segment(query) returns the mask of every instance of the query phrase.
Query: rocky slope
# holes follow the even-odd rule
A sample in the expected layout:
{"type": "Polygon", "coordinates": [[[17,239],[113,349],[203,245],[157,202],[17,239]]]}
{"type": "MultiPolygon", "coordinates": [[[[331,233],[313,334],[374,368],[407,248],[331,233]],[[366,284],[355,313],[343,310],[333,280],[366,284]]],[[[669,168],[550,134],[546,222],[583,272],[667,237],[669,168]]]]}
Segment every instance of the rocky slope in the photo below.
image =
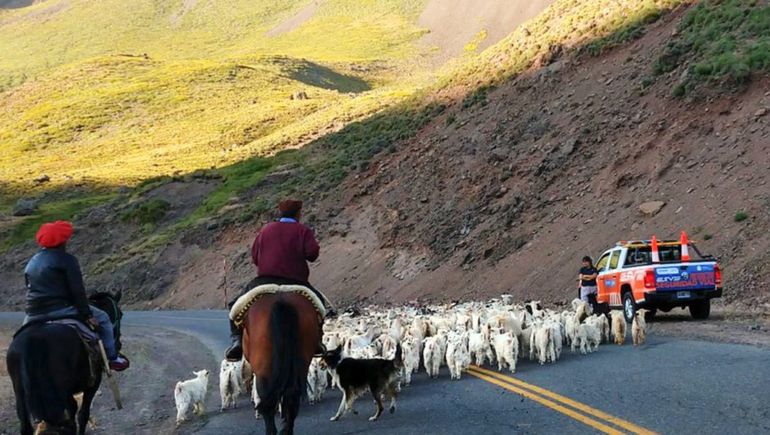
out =
{"type": "Polygon", "coordinates": [[[674,237],[686,229],[702,250],[716,255],[724,265],[728,301],[767,308],[770,279],[770,190],[769,186],[770,79],[760,76],[741,92],[676,99],[669,92],[682,72],[678,70],[641,92],[639,82],[662,51],[681,17],[681,11],[653,25],[641,39],[597,58],[570,55],[540,69],[534,69],[486,95],[486,104],[465,109],[458,102],[393,155],[384,156],[368,171],[350,179],[321,208],[329,214],[336,235],[327,238],[323,262],[316,269],[317,280],[339,298],[367,297],[379,301],[425,298],[444,299],[491,296],[508,291],[526,298],[561,300],[573,296],[579,260],[584,254],[595,256],[619,239],[674,237]],[[651,201],[663,201],[662,209],[645,214],[640,206],[651,201]],[[744,211],[748,218],[739,222],[738,211],[744,211]]]}

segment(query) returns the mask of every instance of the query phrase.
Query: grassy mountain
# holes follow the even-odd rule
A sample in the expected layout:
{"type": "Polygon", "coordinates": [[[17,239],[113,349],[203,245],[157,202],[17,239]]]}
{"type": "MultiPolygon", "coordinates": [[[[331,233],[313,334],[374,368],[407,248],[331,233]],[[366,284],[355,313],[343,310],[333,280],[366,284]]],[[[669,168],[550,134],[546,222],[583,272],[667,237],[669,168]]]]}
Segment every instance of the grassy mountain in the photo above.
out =
{"type": "Polygon", "coordinates": [[[418,80],[394,80],[416,71],[420,51],[415,42],[422,32],[413,23],[421,2],[411,1],[322,1],[311,17],[290,32],[268,36],[269,30],[307,5],[298,1],[241,2],[153,1],[124,2],[57,1],[53,0],[3,12],[0,30],[0,83],[6,83],[6,90],[0,96],[4,110],[0,128],[0,181],[11,191],[30,189],[33,179],[44,172],[52,179],[47,188],[82,182],[100,185],[132,184],[143,179],[223,165],[299,144],[329,125],[344,123],[384,108],[411,92],[418,80]],[[291,95],[301,93],[303,99],[291,99],[291,95]],[[18,161],[26,162],[21,172],[18,161]]]}

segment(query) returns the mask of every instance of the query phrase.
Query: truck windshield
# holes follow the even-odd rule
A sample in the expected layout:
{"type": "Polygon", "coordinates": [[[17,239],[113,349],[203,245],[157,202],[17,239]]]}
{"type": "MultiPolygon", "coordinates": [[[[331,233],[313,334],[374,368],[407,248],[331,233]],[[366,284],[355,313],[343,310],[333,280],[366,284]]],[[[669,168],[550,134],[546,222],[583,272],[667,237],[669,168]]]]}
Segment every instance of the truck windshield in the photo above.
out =
{"type": "MultiPolygon", "coordinates": [[[[643,265],[652,263],[652,255],[650,246],[643,246],[641,247],[637,247],[629,248],[626,260],[624,266],[629,267],[639,265],[643,265]]],[[[674,246],[659,246],[660,263],[681,262],[681,246],[678,245],[674,246]]]]}

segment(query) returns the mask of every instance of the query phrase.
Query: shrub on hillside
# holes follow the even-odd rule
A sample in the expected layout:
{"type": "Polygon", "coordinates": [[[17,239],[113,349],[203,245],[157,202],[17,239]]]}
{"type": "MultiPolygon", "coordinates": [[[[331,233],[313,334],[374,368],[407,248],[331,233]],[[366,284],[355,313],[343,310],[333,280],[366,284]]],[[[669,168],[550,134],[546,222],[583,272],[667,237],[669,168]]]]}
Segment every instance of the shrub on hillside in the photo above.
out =
{"type": "Polygon", "coordinates": [[[673,71],[689,61],[690,65],[683,81],[677,84],[673,92],[675,96],[683,96],[692,89],[697,81],[724,81],[733,85],[742,85],[748,82],[753,72],[770,71],[770,5],[756,0],[704,0],[686,14],[679,26],[677,38],[670,43],[654,65],[653,72],[658,75],[673,71]]]}
{"type": "Polygon", "coordinates": [[[141,225],[154,225],[161,221],[165,216],[170,207],[170,204],[164,200],[155,198],[143,202],[134,207],[122,214],[121,219],[125,222],[132,222],[141,225]]]}

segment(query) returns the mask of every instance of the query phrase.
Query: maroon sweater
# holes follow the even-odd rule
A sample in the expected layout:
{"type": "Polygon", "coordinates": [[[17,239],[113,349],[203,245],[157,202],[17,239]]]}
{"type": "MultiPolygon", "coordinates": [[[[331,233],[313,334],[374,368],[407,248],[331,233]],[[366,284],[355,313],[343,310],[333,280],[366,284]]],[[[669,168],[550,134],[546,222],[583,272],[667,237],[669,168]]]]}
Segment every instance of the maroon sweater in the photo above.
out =
{"type": "Polygon", "coordinates": [[[258,269],[258,277],[275,277],[295,280],[305,283],[309,283],[309,268],[307,262],[313,262],[318,258],[320,249],[312,230],[301,223],[285,222],[272,222],[262,228],[256,238],[252,247],[252,259],[258,269]]]}

